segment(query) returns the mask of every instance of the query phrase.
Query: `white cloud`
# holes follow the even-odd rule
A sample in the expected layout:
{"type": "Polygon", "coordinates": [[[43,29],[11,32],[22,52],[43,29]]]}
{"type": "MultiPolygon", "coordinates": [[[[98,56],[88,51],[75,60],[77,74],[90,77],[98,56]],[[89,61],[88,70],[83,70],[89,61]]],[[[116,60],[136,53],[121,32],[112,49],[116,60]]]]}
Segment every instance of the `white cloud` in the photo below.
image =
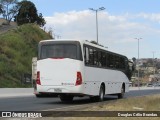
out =
{"type": "MultiPolygon", "coordinates": [[[[137,41],[133,38],[138,37],[143,37],[145,42],[147,42],[148,37],[149,38],[153,38],[158,35],[160,31],[155,28],[150,24],[143,22],[138,22],[138,18],[141,18],[150,20],[158,22],[160,21],[160,14],[152,14],[140,13],[136,15],[129,14],[129,13],[122,15],[111,15],[107,12],[101,11],[102,12],[98,12],[99,34],[99,42],[105,46],[108,46],[109,49],[116,52],[119,52],[130,57],[136,56],[137,54],[135,49],[137,46],[137,41]]],[[[47,22],[47,27],[52,27],[55,31],[55,33],[60,35],[65,39],[69,39],[67,38],[74,39],[79,39],[96,40],[96,29],[95,22],[96,24],[95,17],[95,13],[91,11],[87,10],[83,10],[85,11],[73,11],[62,13],[56,13],[52,16],[46,17],[45,18],[47,22]]],[[[149,49],[146,43],[146,48],[143,44],[144,49],[149,49]]],[[[143,53],[144,57],[147,56],[147,53],[143,53]]]]}
{"type": "Polygon", "coordinates": [[[152,13],[148,14],[144,13],[141,13],[136,16],[139,17],[150,20],[155,22],[159,22],[160,24],[160,14],[156,13],[152,13]]]}

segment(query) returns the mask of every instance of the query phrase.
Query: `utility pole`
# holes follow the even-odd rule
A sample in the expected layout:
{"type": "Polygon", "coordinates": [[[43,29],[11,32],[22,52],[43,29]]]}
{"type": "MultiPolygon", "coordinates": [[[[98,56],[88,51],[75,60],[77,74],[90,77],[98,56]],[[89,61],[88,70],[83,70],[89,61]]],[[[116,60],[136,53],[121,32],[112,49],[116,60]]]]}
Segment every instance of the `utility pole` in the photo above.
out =
{"type": "Polygon", "coordinates": [[[153,75],[155,75],[155,64],[154,59],[155,61],[154,55],[156,52],[155,51],[151,52],[153,53],[153,68],[154,72],[153,70],[153,75]]]}
{"type": "Polygon", "coordinates": [[[138,88],[140,91],[139,79],[139,40],[143,38],[134,38],[138,40],[138,88]]]}
{"type": "Polygon", "coordinates": [[[101,7],[97,9],[89,8],[89,9],[95,12],[96,12],[96,28],[97,40],[97,45],[98,43],[98,36],[99,38],[98,33],[98,12],[104,10],[106,8],[103,7],[101,7]]]}

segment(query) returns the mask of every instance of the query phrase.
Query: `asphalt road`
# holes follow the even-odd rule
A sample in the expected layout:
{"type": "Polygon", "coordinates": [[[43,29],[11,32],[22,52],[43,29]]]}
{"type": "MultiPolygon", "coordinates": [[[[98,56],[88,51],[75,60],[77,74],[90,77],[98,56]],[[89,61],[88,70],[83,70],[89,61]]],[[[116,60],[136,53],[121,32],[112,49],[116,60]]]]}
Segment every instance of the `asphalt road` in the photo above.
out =
{"type": "MultiPolygon", "coordinates": [[[[8,98],[0,98],[0,111],[32,111],[53,110],[51,111],[55,110],[66,109],[71,108],[75,106],[92,104],[93,102],[92,103],[89,99],[89,97],[78,98],[78,97],[73,99],[75,100],[71,103],[62,103],[59,98],[36,98],[33,94],[32,96],[10,97],[12,98],[6,97],[8,98]]],[[[160,89],[153,89],[151,90],[132,90],[129,92],[125,94],[125,98],[140,96],[155,94],[160,94],[160,89]]],[[[110,102],[108,101],[118,100],[116,96],[105,96],[105,98],[104,102],[110,102]]]]}

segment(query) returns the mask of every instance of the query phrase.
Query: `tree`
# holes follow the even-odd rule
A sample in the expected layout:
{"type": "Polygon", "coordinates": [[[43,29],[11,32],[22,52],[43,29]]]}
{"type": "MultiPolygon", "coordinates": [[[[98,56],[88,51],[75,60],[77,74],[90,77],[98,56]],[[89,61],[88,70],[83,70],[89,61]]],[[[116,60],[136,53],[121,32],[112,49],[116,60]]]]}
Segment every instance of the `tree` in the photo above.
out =
{"type": "Polygon", "coordinates": [[[42,28],[46,23],[46,22],[44,18],[43,17],[42,13],[39,13],[39,16],[37,20],[37,24],[41,26],[42,28]]]}
{"type": "Polygon", "coordinates": [[[17,0],[1,0],[0,3],[0,14],[2,14],[4,18],[8,21],[8,24],[10,24],[10,22],[12,19],[12,17],[13,19],[16,14],[17,14],[18,8],[16,5],[17,4],[17,0]]]}
{"type": "Polygon", "coordinates": [[[138,60],[134,57],[132,59],[135,66],[136,64],[136,60],[138,60]]]}
{"type": "Polygon", "coordinates": [[[24,0],[18,3],[19,8],[17,16],[15,16],[15,20],[19,26],[20,25],[27,23],[36,23],[41,26],[44,26],[46,22],[45,21],[42,15],[42,14],[41,12],[38,16],[37,10],[34,4],[35,3],[33,3],[30,1],[24,0]]]}
{"type": "Polygon", "coordinates": [[[0,3],[0,14],[4,13],[3,12],[2,5],[0,3]]]}

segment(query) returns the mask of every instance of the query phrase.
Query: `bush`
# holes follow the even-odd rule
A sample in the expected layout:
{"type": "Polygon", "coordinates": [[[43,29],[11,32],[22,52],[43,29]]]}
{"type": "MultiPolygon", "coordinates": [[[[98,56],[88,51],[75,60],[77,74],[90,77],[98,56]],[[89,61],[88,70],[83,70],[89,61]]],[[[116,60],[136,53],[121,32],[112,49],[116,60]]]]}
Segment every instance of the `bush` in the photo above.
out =
{"type": "Polygon", "coordinates": [[[33,24],[25,24],[11,31],[9,31],[3,34],[1,34],[0,39],[0,45],[1,43],[0,52],[0,87],[21,87],[21,79],[23,74],[26,73],[31,73],[31,65],[32,57],[38,56],[37,55],[37,50],[38,42],[43,39],[51,39],[51,36],[50,36],[38,27],[37,25],[33,24]]]}

